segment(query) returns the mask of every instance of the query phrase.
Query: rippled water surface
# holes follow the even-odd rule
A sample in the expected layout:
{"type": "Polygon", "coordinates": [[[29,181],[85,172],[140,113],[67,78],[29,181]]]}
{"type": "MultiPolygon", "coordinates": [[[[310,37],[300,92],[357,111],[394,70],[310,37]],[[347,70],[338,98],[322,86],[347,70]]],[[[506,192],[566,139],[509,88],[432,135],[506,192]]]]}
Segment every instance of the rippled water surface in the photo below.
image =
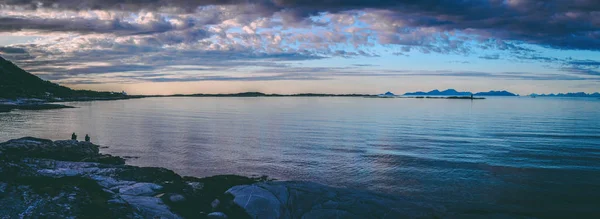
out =
{"type": "Polygon", "coordinates": [[[79,108],[42,111],[16,111],[0,114],[0,141],[27,136],[55,139],[68,139],[72,132],[77,132],[81,138],[88,132],[95,143],[109,147],[102,152],[123,156],[140,156],[127,162],[133,165],[166,167],[184,175],[207,176],[220,174],[265,175],[282,180],[309,180],[333,186],[362,189],[434,203],[441,203],[451,209],[469,211],[489,211],[546,217],[599,216],[600,200],[600,99],[524,98],[491,98],[484,100],[405,99],[276,97],[268,98],[177,98],[173,97],[110,101],[67,103],[79,108]]]}

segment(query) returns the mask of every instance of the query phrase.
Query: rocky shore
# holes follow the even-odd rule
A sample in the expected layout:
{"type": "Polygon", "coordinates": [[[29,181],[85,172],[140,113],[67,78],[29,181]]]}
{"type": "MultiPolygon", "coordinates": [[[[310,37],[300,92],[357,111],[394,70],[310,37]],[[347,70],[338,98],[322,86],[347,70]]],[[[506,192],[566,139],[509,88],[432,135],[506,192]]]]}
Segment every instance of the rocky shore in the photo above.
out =
{"type": "Polygon", "coordinates": [[[54,109],[71,108],[75,107],[58,104],[48,103],[47,101],[39,99],[20,99],[12,100],[4,99],[0,99],[0,112],[9,112],[16,109],[25,110],[41,110],[54,109]]]}
{"type": "Polygon", "coordinates": [[[30,104],[16,105],[4,104],[0,104],[0,112],[9,112],[16,109],[25,110],[43,110],[56,109],[71,108],[75,108],[71,106],[62,105],[58,104],[51,104],[43,103],[41,104],[30,104]]]}
{"type": "Polygon", "coordinates": [[[230,175],[215,176],[205,178],[183,177],[170,170],[162,168],[128,166],[123,158],[99,153],[99,146],[91,143],[72,140],[56,141],[28,137],[0,143],[0,214],[1,218],[439,218],[445,210],[439,208],[395,198],[385,197],[369,193],[331,187],[309,182],[287,182],[269,181],[266,177],[254,178],[230,175]]]}
{"type": "Polygon", "coordinates": [[[135,99],[144,98],[144,96],[118,96],[116,97],[80,97],[74,98],[52,99],[25,98],[8,99],[4,99],[0,98],[0,112],[9,112],[16,109],[23,110],[44,110],[55,109],[72,108],[76,107],[66,105],[58,104],[56,103],[69,102],[99,101],[125,100],[128,99],[135,99]]]}

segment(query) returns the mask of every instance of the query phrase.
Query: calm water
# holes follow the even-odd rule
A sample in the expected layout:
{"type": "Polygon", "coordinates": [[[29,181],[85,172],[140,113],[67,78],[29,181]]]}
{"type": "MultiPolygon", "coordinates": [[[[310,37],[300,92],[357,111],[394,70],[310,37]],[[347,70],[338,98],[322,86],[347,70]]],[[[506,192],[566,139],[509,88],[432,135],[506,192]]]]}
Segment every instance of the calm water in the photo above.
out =
{"type": "Polygon", "coordinates": [[[483,100],[324,98],[283,97],[279,98],[154,98],[118,101],[69,103],[79,108],[44,111],[16,111],[9,113],[0,113],[0,141],[27,136],[55,139],[68,139],[72,132],[77,132],[81,138],[88,132],[95,143],[108,146],[103,152],[123,156],[140,156],[127,162],[133,165],[167,167],[181,174],[201,177],[220,174],[265,175],[282,180],[310,180],[333,186],[363,189],[445,205],[448,209],[483,212],[487,211],[513,213],[543,217],[587,217],[600,216],[600,187],[600,99],[520,98],[491,98],[483,100]]]}

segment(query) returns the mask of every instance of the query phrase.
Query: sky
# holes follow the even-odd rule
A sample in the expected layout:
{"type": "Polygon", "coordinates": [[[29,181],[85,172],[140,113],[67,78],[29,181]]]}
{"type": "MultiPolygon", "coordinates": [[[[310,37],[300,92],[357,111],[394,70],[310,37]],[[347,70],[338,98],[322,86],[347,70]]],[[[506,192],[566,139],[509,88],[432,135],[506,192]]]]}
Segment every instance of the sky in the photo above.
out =
{"type": "Polygon", "coordinates": [[[41,78],[73,88],[109,91],[125,91],[131,94],[157,94],[230,93],[252,91],[271,93],[356,93],[375,94],[390,91],[397,93],[452,88],[463,91],[507,90],[520,94],[562,92],[600,92],[600,1],[596,0],[358,0],[130,0],[0,0],[0,55],[41,78]]]}

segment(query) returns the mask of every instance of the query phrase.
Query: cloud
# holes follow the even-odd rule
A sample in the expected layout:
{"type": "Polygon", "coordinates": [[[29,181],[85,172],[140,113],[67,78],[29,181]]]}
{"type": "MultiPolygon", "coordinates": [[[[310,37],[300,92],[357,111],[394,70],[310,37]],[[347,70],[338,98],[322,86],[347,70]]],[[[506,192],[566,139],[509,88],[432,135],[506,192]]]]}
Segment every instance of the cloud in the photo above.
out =
{"type": "Polygon", "coordinates": [[[392,70],[388,69],[370,70],[366,70],[354,67],[335,68],[317,67],[289,67],[284,69],[267,69],[254,72],[255,73],[272,74],[274,73],[286,75],[299,75],[312,76],[313,78],[328,79],[339,77],[385,77],[389,78],[402,77],[457,77],[480,78],[490,78],[512,80],[538,80],[542,81],[549,80],[565,80],[569,81],[586,80],[589,78],[574,75],[554,74],[540,74],[525,72],[492,72],[470,71],[442,70],[437,71],[419,70],[392,70]]]}
{"type": "MultiPolygon", "coordinates": [[[[346,1],[272,0],[85,0],[0,0],[0,33],[45,36],[33,43],[0,47],[0,53],[27,69],[48,79],[77,81],[91,83],[86,77],[93,75],[111,75],[115,73],[137,73],[140,77],[113,77],[125,80],[133,79],[162,81],[191,80],[252,80],[243,76],[206,75],[198,77],[147,76],[160,71],[172,71],[173,67],[184,66],[189,70],[233,71],[252,68],[270,68],[285,70],[293,62],[322,59],[334,57],[348,58],[381,56],[381,47],[396,55],[408,55],[414,52],[425,53],[471,55],[482,49],[484,54],[474,56],[487,60],[504,59],[519,61],[543,62],[565,73],[563,79],[568,80],[597,76],[597,62],[592,60],[569,60],[546,56],[534,50],[531,45],[557,49],[600,51],[600,2],[592,0],[490,0],[486,1],[410,0],[350,0],[346,1]],[[93,64],[100,61],[103,65],[93,64]]],[[[264,76],[256,80],[296,79],[301,80],[321,79],[352,74],[370,76],[380,75],[336,69],[337,73],[326,76],[317,76],[307,73],[291,75],[264,76]]],[[[470,72],[454,73],[440,75],[517,78],[537,80],[559,77],[549,74],[539,77],[508,74],[488,75],[470,72]]],[[[374,69],[378,66],[354,66],[374,69]]]]}
{"type": "Polygon", "coordinates": [[[571,65],[581,66],[596,67],[596,68],[600,67],[600,61],[590,60],[574,60],[567,62],[571,65]]]}
{"type": "Polygon", "coordinates": [[[379,65],[369,64],[353,64],[353,66],[362,67],[374,67],[379,65]]]}
{"type": "Polygon", "coordinates": [[[26,53],[26,50],[22,48],[10,47],[0,47],[0,53],[3,54],[22,54],[26,53]]]}
{"type": "Polygon", "coordinates": [[[188,29],[194,27],[195,23],[188,20],[176,19],[172,19],[153,13],[145,13],[142,19],[131,21],[127,21],[123,18],[97,19],[99,18],[83,19],[76,17],[63,18],[61,17],[55,17],[51,14],[47,14],[47,17],[30,16],[8,17],[0,17],[0,32],[13,32],[25,30],[33,30],[43,32],[74,32],[83,34],[96,33],[102,33],[118,35],[138,35],[160,33],[171,31],[175,31],[188,29]]]}
{"type": "Polygon", "coordinates": [[[479,58],[484,59],[492,60],[496,60],[500,58],[500,55],[498,54],[495,54],[491,55],[484,55],[479,57],[479,58]]]}
{"type": "Polygon", "coordinates": [[[200,6],[209,5],[233,4],[247,2],[240,0],[226,0],[222,1],[218,0],[149,0],[1,0],[0,5],[15,6],[22,9],[36,10],[42,8],[53,8],[73,10],[127,10],[131,11],[146,10],[157,10],[161,8],[172,8],[172,10],[176,10],[190,11],[200,6]]]}
{"type": "Polygon", "coordinates": [[[586,59],[588,60],[572,60],[570,59],[564,62],[566,63],[561,68],[562,72],[563,71],[572,73],[580,75],[595,76],[600,76],[600,61],[592,60],[586,59]]]}
{"type": "MultiPolygon", "coordinates": [[[[420,37],[427,36],[419,33],[437,33],[441,35],[431,35],[438,41],[446,41],[459,49],[462,41],[443,36],[447,34],[453,34],[457,31],[477,35],[482,39],[495,38],[501,40],[514,40],[556,48],[567,49],[600,50],[600,2],[591,0],[553,0],[505,1],[496,0],[482,1],[450,1],[442,0],[406,1],[388,0],[379,1],[359,0],[342,1],[274,0],[229,0],[225,1],[209,0],[177,0],[173,1],[155,0],[84,0],[80,1],[68,0],[3,0],[0,4],[12,9],[17,8],[21,10],[73,10],[77,11],[92,10],[123,11],[148,11],[164,13],[178,13],[185,11],[194,15],[198,15],[209,10],[217,10],[221,7],[237,8],[249,8],[244,12],[247,16],[254,14],[263,17],[272,17],[277,14],[287,24],[301,23],[310,24],[315,22],[306,22],[309,18],[323,13],[340,14],[358,21],[368,21],[373,18],[377,18],[377,23],[370,23],[370,29],[384,33],[380,40],[387,43],[407,45],[413,44],[418,45],[432,39],[416,40],[420,37]],[[348,16],[348,11],[363,15],[358,17],[348,16]],[[408,32],[413,34],[402,34],[408,32]]],[[[31,28],[39,25],[30,24],[31,28]]]]}
{"type": "MultiPolygon", "coordinates": [[[[357,77],[401,78],[404,77],[444,77],[489,78],[509,80],[533,80],[544,81],[549,80],[578,81],[587,80],[587,78],[578,76],[571,76],[560,74],[552,74],[542,75],[533,73],[519,72],[487,72],[465,71],[453,71],[449,70],[441,71],[419,71],[397,70],[378,70],[377,72],[367,71],[357,68],[339,68],[317,67],[308,68],[306,67],[289,67],[284,69],[278,68],[258,70],[254,72],[234,75],[217,75],[211,72],[189,75],[176,72],[172,72],[165,74],[141,73],[111,76],[112,83],[157,82],[186,82],[209,81],[285,81],[289,80],[300,81],[329,80],[333,80],[338,78],[357,77]]],[[[98,77],[91,77],[81,80],[72,80],[69,78],[64,78],[63,83],[101,83],[105,79],[98,79],[98,77]]]]}
{"type": "Polygon", "coordinates": [[[582,75],[593,76],[600,76],[600,70],[588,69],[589,68],[571,67],[564,67],[566,68],[561,68],[562,71],[564,71],[582,75]]]}

